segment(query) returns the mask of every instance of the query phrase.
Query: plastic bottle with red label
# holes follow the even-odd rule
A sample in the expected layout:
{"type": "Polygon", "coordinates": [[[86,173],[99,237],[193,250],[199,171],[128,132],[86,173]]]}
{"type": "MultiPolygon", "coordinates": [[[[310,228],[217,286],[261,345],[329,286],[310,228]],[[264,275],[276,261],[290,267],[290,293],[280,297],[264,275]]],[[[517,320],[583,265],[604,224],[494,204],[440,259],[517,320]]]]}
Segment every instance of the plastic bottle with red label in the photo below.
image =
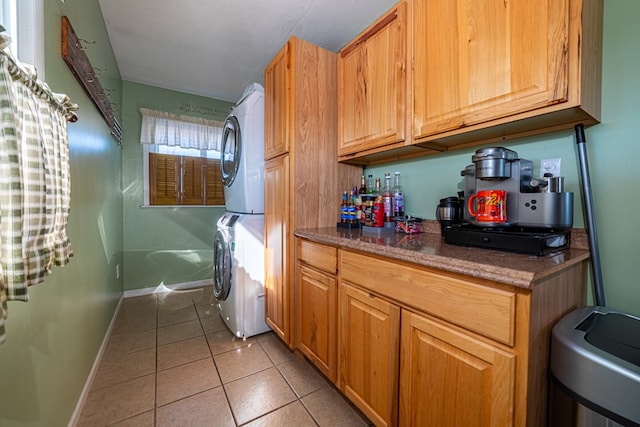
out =
{"type": "Polygon", "coordinates": [[[374,192],[375,198],[373,203],[372,220],[372,225],[375,227],[384,227],[384,206],[382,196],[380,178],[376,178],[375,183],[375,187],[374,192]]]}
{"type": "Polygon", "coordinates": [[[374,201],[372,217],[374,227],[384,227],[384,205],[383,201],[382,196],[378,196],[374,201]]]}

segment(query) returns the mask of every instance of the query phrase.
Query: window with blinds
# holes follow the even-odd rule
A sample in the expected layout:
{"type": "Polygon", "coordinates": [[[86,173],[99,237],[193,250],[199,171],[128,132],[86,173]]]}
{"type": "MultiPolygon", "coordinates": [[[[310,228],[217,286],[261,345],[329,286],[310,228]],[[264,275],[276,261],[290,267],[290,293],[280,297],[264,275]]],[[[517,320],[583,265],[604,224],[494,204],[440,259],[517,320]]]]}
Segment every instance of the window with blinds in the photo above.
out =
{"type": "Polygon", "coordinates": [[[224,205],[224,194],[220,168],[220,160],[201,157],[195,157],[180,155],[149,152],[149,205],[224,205]]]}

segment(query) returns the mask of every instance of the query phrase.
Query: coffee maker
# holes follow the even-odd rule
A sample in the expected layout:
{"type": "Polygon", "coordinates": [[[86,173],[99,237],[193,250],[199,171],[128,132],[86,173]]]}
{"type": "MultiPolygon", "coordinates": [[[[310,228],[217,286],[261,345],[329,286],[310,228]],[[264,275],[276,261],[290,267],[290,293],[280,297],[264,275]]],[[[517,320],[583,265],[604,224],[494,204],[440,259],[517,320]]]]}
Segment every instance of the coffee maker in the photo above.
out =
{"type": "Polygon", "coordinates": [[[571,228],[573,224],[573,193],[563,191],[563,177],[544,176],[540,178],[533,178],[533,161],[519,158],[517,152],[501,147],[490,147],[477,150],[472,157],[473,164],[467,166],[461,172],[464,187],[462,204],[463,218],[462,224],[450,226],[443,230],[446,243],[490,248],[542,255],[550,251],[568,247],[571,228]],[[476,198],[471,196],[483,190],[503,190],[506,194],[506,221],[500,222],[479,221],[470,213],[469,201],[476,198]]]}
{"type": "Polygon", "coordinates": [[[466,167],[461,173],[464,178],[464,196],[465,200],[464,219],[469,224],[482,227],[525,228],[558,230],[571,229],[573,222],[573,193],[563,191],[563,177],[546,176],[539,179],[533,179],[533,161],[519,158],[515,151],[500,147],[478,149],[472,157],[473,164],[466,167]],[[506,201],[507,223],[486,223],[477,221],[465,206],[471,195],[482,190],[504,190],[507,194],[506,201]]]}

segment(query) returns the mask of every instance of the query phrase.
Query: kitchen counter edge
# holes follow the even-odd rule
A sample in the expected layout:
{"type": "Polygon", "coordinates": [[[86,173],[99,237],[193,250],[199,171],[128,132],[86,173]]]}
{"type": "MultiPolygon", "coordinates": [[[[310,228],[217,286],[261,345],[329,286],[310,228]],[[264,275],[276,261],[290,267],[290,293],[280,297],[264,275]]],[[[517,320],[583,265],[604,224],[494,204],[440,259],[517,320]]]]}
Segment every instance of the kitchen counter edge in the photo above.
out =
{"type": "Polygon", "coordinates": [[[533,256],[493,250],[452,245],[446,244],[439,233],[422,233],[411,235],[396,233],[389,233],[378,236],[369,236],[357,230],[348,230],[326,227],[328,228],[300,229],[295,230],[294,235],[314,242],[374,255],[391,260],[395,260],[478,278],[527,289],[531,289],[543,279],[588,259],[589,250],[573,246],[568,249],[543,256],[533,256]]]}

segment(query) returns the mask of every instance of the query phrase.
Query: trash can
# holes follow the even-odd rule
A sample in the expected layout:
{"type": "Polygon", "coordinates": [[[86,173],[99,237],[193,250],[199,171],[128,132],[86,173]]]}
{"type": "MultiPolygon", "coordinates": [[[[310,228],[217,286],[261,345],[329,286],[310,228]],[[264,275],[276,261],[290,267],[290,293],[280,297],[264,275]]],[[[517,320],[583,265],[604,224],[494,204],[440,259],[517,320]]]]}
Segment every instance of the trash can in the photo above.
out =
{"type": "Polygon", "coordinates": [[[603,307],[582,307],[563,317],[552,329],[550,363],[551,385],[549,407],[549,426],[640,426],[640,318],[629,314],[603,307]]]}

